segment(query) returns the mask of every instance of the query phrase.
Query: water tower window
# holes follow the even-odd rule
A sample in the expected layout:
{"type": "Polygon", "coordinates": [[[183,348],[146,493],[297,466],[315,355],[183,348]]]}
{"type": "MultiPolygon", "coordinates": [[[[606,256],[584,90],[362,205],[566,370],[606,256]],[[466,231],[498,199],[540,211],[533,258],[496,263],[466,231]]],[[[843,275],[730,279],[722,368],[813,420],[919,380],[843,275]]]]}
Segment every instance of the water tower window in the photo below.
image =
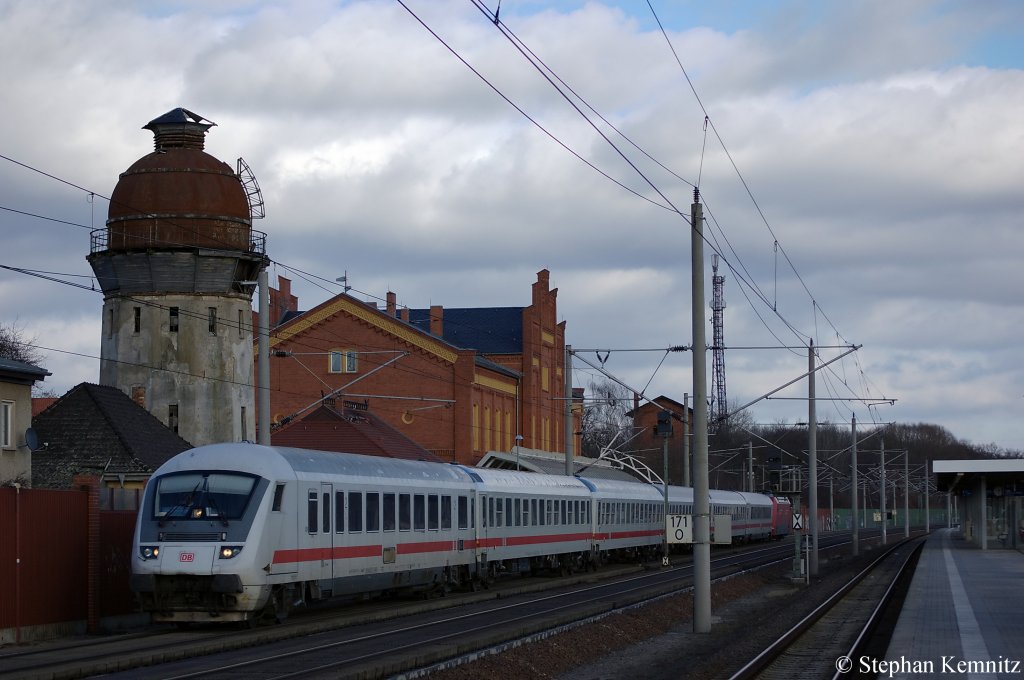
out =
{"type": "Polygon", "coordinates": [[[169,307],[169,331],[174,333],[178,332],[179,324],[179,307],[169,307]]]}
{"type": "Polygon", "coordinates": [[[141,327],[141,307],[134,307],[133,311],[134,315],[134,333],[136,334],[140,333],[141,327]]]}
{"type": "Polygon", "coordinates": [[[178,404],[168,404],[168,428],[172,430],[174,433],[178,433],[178,404]]]}
{"type": "Polygon", "coordinates": [[[210,334],[215,335],[217,331],[217,311],[216,307],[208,307],[208,330],[210,334]]]}

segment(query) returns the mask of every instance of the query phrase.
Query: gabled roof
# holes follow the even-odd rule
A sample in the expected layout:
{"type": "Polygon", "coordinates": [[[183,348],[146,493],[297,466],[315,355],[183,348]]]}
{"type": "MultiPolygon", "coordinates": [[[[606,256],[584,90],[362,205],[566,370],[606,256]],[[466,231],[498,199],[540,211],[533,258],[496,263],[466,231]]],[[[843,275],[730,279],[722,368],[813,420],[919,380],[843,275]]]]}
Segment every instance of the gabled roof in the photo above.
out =
{"type": "Polygon", "coordinates": [[[289,423],[271,434],[272,445],[394,458],[435,462],[445,462],[367,410],[331,406],[328,401],[306,415],[289,423]]]}
{"type": "Polygon", "coordinates": [[[654,411],[669,410],[681,416],[685,409],[692,411],[692,407],[686,407],[681,403],[663,395],[653,399],[626,413],[627,416],[634,417],[643,412],[654,410],[654,411]]]}
{"type": "MultiPolygon", "coordinates": [[[[443,308],[443,339],[455,346],[465,349],[475,349],[482,354],[517,354],[523,352],[523,334],[522,323],[523,307],[493,307],[489,308],[443,308]]],[[[410,324],[426,332],[430,331],[430,309],[410,309],[410,324]]]]}
{"type": "Polygon", "coordinates": [[[41,447],[32,454],[33,487],[69,488],[75,474],[86,472],[92,474],[149,474],[174,455],[190,448],[191,444],[176,434],[117,388],[84,383],[73,388],[34,419],[33,424],[41,447]]]}

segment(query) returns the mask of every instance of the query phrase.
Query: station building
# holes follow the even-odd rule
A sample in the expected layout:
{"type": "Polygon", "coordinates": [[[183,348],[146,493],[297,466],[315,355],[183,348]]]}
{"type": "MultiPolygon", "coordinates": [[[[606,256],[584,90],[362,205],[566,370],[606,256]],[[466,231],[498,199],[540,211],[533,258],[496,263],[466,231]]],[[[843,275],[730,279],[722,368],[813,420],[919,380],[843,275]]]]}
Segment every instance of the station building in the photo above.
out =
{"type": "Polygon", "coordinates": [[[988,459],[984,460],[933,460],[933,472],[936,476],[938,491],[946,493],[951,505],[955,505],[954,516],[958,516],[962,536],[982,549],[1011,549],[1024,550],[1024,459],[988,459]]]}
{"type": "Polygon", "coordinates": [[[366,403],[371,412],[440,459],[474,465],[490,451],[510,451],[517,447],[565,453],[565,322],[557,322],[557,289],[550,289],[548,270],[541,270],[531,288],[531,303],[524,307],[449,308],[437,304],[427,309],[398,308],[396,293],[388,292],[384,309],[342,293],[305,312],[285,314],[285,320],[271,329],[270,388],[272,432],[318,407],[326,399],[366,403]]]}

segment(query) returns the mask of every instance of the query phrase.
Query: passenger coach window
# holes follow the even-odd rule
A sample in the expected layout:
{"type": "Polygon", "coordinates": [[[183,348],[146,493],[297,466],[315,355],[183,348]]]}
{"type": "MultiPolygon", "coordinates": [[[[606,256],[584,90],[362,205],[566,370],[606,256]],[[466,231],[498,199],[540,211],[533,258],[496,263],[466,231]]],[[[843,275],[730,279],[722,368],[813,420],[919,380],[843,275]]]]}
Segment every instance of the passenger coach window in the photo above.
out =
{"type": "Polygon", "coordinates": [[[373,492],[366,493],[366,532],[378,532],[380,529],[380,504],[379,500],[380,494],[373,492]]]}
{"type": "Polygon", "coordinates": [[[383,527],[384,531],[395,531],[396,525],[396,517],[395,494],[384,494],[383,499],[383,527]]]}
{"type": "Polygon", "coordinates": [[[410,531],[412,527],[412,517],[411,498],[410,494],[399,494],[399,531],[410,531]]]}
{"type": "Polygon", "coordinates": [[[513,507],[513,500],[510,498],[505,498],[505,526],[513,526],[514,522],[513,507]]]}
{"type": "Polygon", "coordinates": [[[414,504],[413,508],[414,528],[417,531],[424,531],[426,522],[425,519],[425,499],[424,495],[416,494],[413,498],[414,504]]]}
{"type": "Polygon", "coordinates": [[[329,533],[331,529],[330,524],[331,511],[330,504],[330,493],[323,493],[323,530],[325,533],[329,533]]]}
{"type": "Polygon", "coordinates": [[[285,484],[276,484],[274,494],[272,509],[274,511],[281,511],[282,507],[285,484]]]}
{"type": "Polygon", "coordinates": [[[439,526],[439,499],[437,495],[430,495],[427,497],[428,509],[428,529],[434,531],[438,530],[439,526]]]}
{"type": "Polygon", "coordinates": [[[504,504],[501,498],[496,499],[495,507],[494,526],[497,527],[501,527],[505,526],[503,522],[503,508],[504,504]]]}
{"type": "Polygon", "coordinates": [[[338,490],[335,494],[335,510],[336,532],[339,533],[343,533],[345,528],[345,505],[344,492],[338,490]]]}
{"type": "Polygon", "coordinates": [[[538,524],[537,499],[530,499],[531,522],[534,527],[538,524]]]}
{"type": "Polygon", "coordinates": [[[308,495],[307,532],[311,534],[314,534],[318,532],[318,492],[315,490],[309,490],[308,495]]]}
{"type": "Polygon", "coordinates": [[[349,499],[348,508],[348,529],[350,533],[363,531],[363,494],[360,492],[348,492],[349,499]]]}
{"type": "Polygon", "coordinates": [[[441,496],[441,530],[450,530],[452,527],[452,496],[441,496]]]}
{"type": "Polygon", "coordinates": [[[459,496],[457,501],[458,507],[457,511],[458,513],[458,529],[469,529],[468,506],[468,499],[463,496],[459,496]]]}

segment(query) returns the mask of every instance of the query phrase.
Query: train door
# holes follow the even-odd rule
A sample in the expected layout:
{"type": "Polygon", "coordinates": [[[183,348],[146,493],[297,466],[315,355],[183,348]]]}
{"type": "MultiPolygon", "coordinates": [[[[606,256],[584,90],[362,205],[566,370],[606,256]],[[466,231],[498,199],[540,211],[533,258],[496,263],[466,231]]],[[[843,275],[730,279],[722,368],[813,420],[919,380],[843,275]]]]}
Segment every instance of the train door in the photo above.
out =
{"type": "Polygon", "coordinates": [[[320,546],[321,552],[321,578],[328,579],[334,579],[334,554],[336,530],[343,530],[342,526],[335,527],[332,522],[333,498],[333,484],[321,482],[320,487],[322,528],[320,546]]]}

